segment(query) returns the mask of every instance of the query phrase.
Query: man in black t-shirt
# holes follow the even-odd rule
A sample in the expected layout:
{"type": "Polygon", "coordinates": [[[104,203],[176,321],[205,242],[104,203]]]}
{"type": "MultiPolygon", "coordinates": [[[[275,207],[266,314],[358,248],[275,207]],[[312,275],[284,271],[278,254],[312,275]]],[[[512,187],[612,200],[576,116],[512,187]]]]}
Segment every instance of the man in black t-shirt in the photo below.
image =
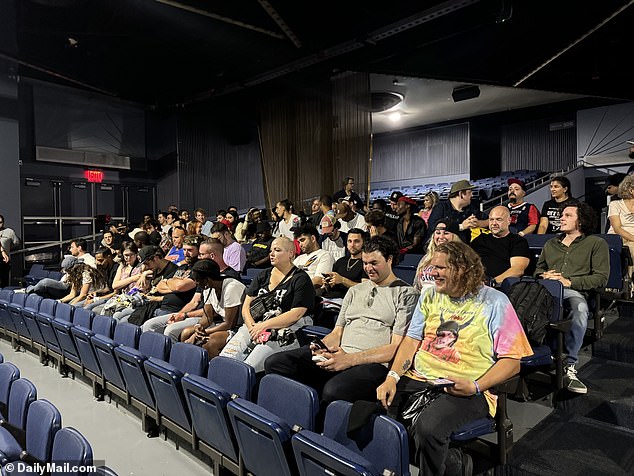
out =
{"type": "Polygon", "coordinates": [[[353,228],[348,232],[347,239],[347,249],[351,256],[345,256],[337,260],[333,266],[333,271],[327,274],[324,280],[324,292],[321,296],[329,300],[336,299],[342,299],[345,295],[350,287],[360,283],[364,279],[368,279],[363,267],[363,263],[361,259],[361,255],[364,244],[367,238],[367,232],[357,228],[353,228]]]}
{"type": "Polygon", "coordinates": [[[253,243],[251,249],[247,253],[247,262],[249,267],[263,268],[267,268],[271,266],[269,257],[271,244],[273,240],[271,227],[268,221],[262,221],[257,223],[256,228],[256,239],[253,243]]]}
{"type": "Polygon", "coordinates": [[[346,177],[343,182],[343,189],[334,193],[332,200],[334,203],[338,203],[343,200],[347,199],[354,206],[353,210],[362,212],[364,208],[364,204],[358,194],[353,190],[355,182],[353,177],[346,177]]]}
{"type": "Polygon", "coordinates": [[[489,213],[489,224],[490,234],[483,233],[474,239],[471,245],[476,252],[481,257],[487,276],[494,281],[493,285],[499,285],[506,277],[521,277],[530,262],[530,252],[527,240],[521,236],[509,232],[510,220],[510,213],[507,207],[497,206],[489,213]]]}

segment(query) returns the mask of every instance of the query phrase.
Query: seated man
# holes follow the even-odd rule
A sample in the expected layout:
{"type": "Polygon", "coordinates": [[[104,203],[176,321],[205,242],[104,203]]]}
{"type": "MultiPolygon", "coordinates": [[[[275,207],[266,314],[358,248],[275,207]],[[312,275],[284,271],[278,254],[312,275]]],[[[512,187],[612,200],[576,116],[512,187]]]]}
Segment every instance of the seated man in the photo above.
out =
{"type": "Polygon", "coordinates": [[[216,357],[221,352],[229,338],[233,335],[242,324],[241,319],[241,307],[246,287],[240,281],[221,275],[219,265],[212,260],[201,260],[196,263],[192,269],[192,277],[202,291],[203,301],[203,316],[199,323],[184,329],[179,340],[192,344],[201,345],[208,353],[210,358],[216,357]]]}
{"type": "Polygon", "coordinates": [[[325,327],[332,328],[341,308],[343,300],[349,289],[368,277],[363,268],[362,253],[365,241],[369,238],[367,232],[354,228],[349,231],[347,238],[347,250],[350,256],[345,256],[337,260],[333,266],[332,272],[325,274],[321,295],[321,306],[318,306],[314,320],[315,325],[321,325],[325,327]]]}
{"type": "Polygon", "coordinates": [[[317,228],[311,225],[305,225],[294,230],[294,235],[299,244],[302,254],[295,258],[294,263],[295,266],[306,271],[316,289],[323,285],[323,275],[332,271],[334,260],[331,254],[325,250],[321,249],[318,241],[319,235],[317,228]]]}
{"type": "Polygon", "coordinates": [[[609,274],[609,249],[606,241],[599,237],[590,236],[595,225],[596,217],[593,209],[585,203],[576,203],[565,208],[559,221],[561,234],[545,243],[537,263],[535,275],[544,279],[559,280],[564,287],[564,295],[565,305],[568,311],[568,317],[572,319],[572,326],[565,336],[566,366],[564,378],[564,385],[570,392],[587,394],[587,387],[577,378],[575,366],[587,326],[589,311],[585,293],[606,285],[609,274]]]}
{"type": "Polygon", "coordinates": [[[416,214],[417,209],[417,205],[415,200],[407,196],[403,196],[398,199],[396,211],[399,216],[396,229],[397,235],[397,242],[401,254],[412,253],[423,253],[423,244],[427,229],[425,221],[416,214]]]}
{"type": "Polygon", "coordinates": [[[155,313],[155,317],[145,321],[142,326],[143,331],[163,332],[168,323],[172,313],[177,313],[192,300],[195,293],[195,283],[190,275],[193,266],[198,260],[200,243],[204,240],[202,235],[191,235],[185,237],[183,243],[183,249],[185,253],[185,264],[179,266],[172,278],[162,281],[156,285],[155,294],[150,300],[160,300],[161,304],[159,308],[155,313]]]}
{"type": "Polygon", "coordinates": [[[481,233],[472,241],[471,246],[481,258],[485,269],[486,276],[499,285],[506,277],[521,277],[529,264],[531,255],[527,240],[523,237],[509,231],[510,221],[510,213],[507,207],[497,206],[489,213],[489,228],[492,233],[481,233]]]}
{"type": "Polygon", "coordinates": [[[220,241],[224,247],[223,258],[226,263],[236,271],[239,273],[245,268],[246,262],[246,251],[234,238],[231,232],[225,224],[221,223],[215,223],[211,229],[210,236],[220,241]]]}
{"type": "Polygon", "coordinates": [[[396,242],[398,241],[396,234],[387,227],[387,217],[385,212],[379,209],[371,209],[365,216],[366,226],[367,224],[370,236],[385,236],[396,242]]]}
{"type": "MultiPolygon", "coordinates": [[[[165,259],[174,263],[179,264],[185,260],[185,256],[183,248],[183,240],[186,235],[185,229],[181,227],[173,227],[171,236],[172,242],[172,246],[166,254],[165,259]]],[[[136,246],[139,246],[138,242],[136,246]]]]}
{"type": "MultiPolygon", "coordinates": [[[[146,323],[147,327],[152,326],[152,330],[159,332],[162,330],[165,335],[170,337],[173,342],[178,342],[182,331],[187,328],[198,324],[205,312],[202,306],[203,297],[202,296],[203,290],[198,284],[196,290],[191,300],[177,312],[163,316],[154,317],[151,324],[146,323]]],[[[198,255],[199,260],[211,260],[216,263],[223,277],[240,280],[240,274],[227,265],[223,259],[223,255],[224,247],[217,239],[209,238],[199,244],[198,255]]]]}
{"type": "Polygon", "coordinates": [[[327,216],[322,219],[321,234],[322,232],[321,248],[330,253],[334,261],[335,261],[345,256],[346,250],[347,234],[340,231],[340,224],[337,220],[329,221],[333,219],[329,216],[327,216]]]}
{"type": "Polygon", "coordinates": [[[431,260],[436,286],[424,287],[405,337],[402,341],[386,379],[376,390],[376,397],[388,410],[388,415],[403,421],[414,441],[415,446],[412,450],[421,475],[472,474],[467,470],[461,472],[461,466],[469,467],[468,455],[461,456],[459,449],[449,449],[450,434],[469,422],[495,413],[496,398],[487,390],[519,372],[521,358],[533,353],[512,305],[504,294],[489,287],[483,286],[484,270],[479,257],[469,246],[457,241],[440,244],[436,249],[431,260]],[[425,404],[421,409],[407,407],[409,396],[419,392],[426,392],[425,404]],[[434,386],[433,381],[441,378],[450,380],[453,384],[445,388],[434,386]],[[403,415],[403,410],[412,410],[413,415],[403,415]]]}
{"type": "Polygon", "coordinates": [[[347,201],[343,201],[337,204],[336,218],[338,219],[341,224],[340,231],[346,233],[353,228],[358,228],[365,231],[367,228],[365,221],[364,216],[354,211],[351,206],[347,201]]]}
{"type": "Polygon", "coordinates": [[[392,264],[397,257],[398,251],[393,241],[383,237],[375,237],[368,240],[363,249],[363,264],[369,279],[350,288],[344,299],[341,311],[334,330],[323,339],[326,348],[320,349],[313,344],[271,356],[265,362],[266,373],[276,373],[292,378],[311,386],[318,391],[324,404],[340,399],[353,402],[357,400],[374,400],[376,386],[386,378],[387,368],[406,332],[418,295],[412,287],[397,278],[392,271],[392,264]]]}
{"type": "Polygon", "coordinates": [[[269,261],[270,248],[273,240],[271,227],[268,221],[262,221],[257,223],[256,228],[256,238],[252,245],[251,249],[247,254],[247,260],[248,266],[258,268],[266,268],[270,267],[270,259],[269,261]]]}
{"type": "Polygon", "coordinates": [[[70,284],[68,280],[68,274],[71,268],[78,263],[77,257],[72,255],[66,255],[61,263],[62,277],[58,280],[51,278],[44,278],[40,280],[35,284],[29,286],[23,290],[19,289],[15,291],[36,294],[44,298],[60,299],[67,295],[70,290],[70,284]]]}

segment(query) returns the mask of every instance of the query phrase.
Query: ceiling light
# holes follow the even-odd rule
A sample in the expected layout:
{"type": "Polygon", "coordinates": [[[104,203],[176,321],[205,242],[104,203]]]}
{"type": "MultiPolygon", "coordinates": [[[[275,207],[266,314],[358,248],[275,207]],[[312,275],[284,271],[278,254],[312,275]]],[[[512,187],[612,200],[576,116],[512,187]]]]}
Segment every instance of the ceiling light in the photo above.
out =
{"type": "Polygon", "coordinates": [[[388,115],[388,119],[393,122],[397,122],[400,121],[401,117],[401,113],[399,112],[394,112],[388,115]]]}

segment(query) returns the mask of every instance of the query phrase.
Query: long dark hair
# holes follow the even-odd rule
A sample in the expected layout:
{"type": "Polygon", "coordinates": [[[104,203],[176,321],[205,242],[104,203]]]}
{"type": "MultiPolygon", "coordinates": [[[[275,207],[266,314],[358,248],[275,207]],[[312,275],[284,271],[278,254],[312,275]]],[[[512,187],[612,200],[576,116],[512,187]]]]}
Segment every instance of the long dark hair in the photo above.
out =
{"type": "Polygon", "coordinates": [[[97,289],[104,287],[106,284],[106,276],[100,271],[84,263],[80,263],[73,266],[68,273],[68,280],[71,286],[71,289],[80,290],[82,285],[84,272],[88,272],[92,279],[93,287],[97,289]]]}

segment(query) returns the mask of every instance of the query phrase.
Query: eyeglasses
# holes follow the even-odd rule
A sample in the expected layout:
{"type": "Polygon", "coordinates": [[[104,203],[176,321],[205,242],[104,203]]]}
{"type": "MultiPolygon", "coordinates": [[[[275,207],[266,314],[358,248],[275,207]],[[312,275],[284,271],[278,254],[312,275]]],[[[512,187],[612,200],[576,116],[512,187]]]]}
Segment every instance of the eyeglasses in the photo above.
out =
{"type": "Polygon", "coordinates": [[[367,307],[372,307],[374,302],[374,299],[378,291],[378,289],[377,287],[373,287],[368,296],[367,303],[367,307]]]}

